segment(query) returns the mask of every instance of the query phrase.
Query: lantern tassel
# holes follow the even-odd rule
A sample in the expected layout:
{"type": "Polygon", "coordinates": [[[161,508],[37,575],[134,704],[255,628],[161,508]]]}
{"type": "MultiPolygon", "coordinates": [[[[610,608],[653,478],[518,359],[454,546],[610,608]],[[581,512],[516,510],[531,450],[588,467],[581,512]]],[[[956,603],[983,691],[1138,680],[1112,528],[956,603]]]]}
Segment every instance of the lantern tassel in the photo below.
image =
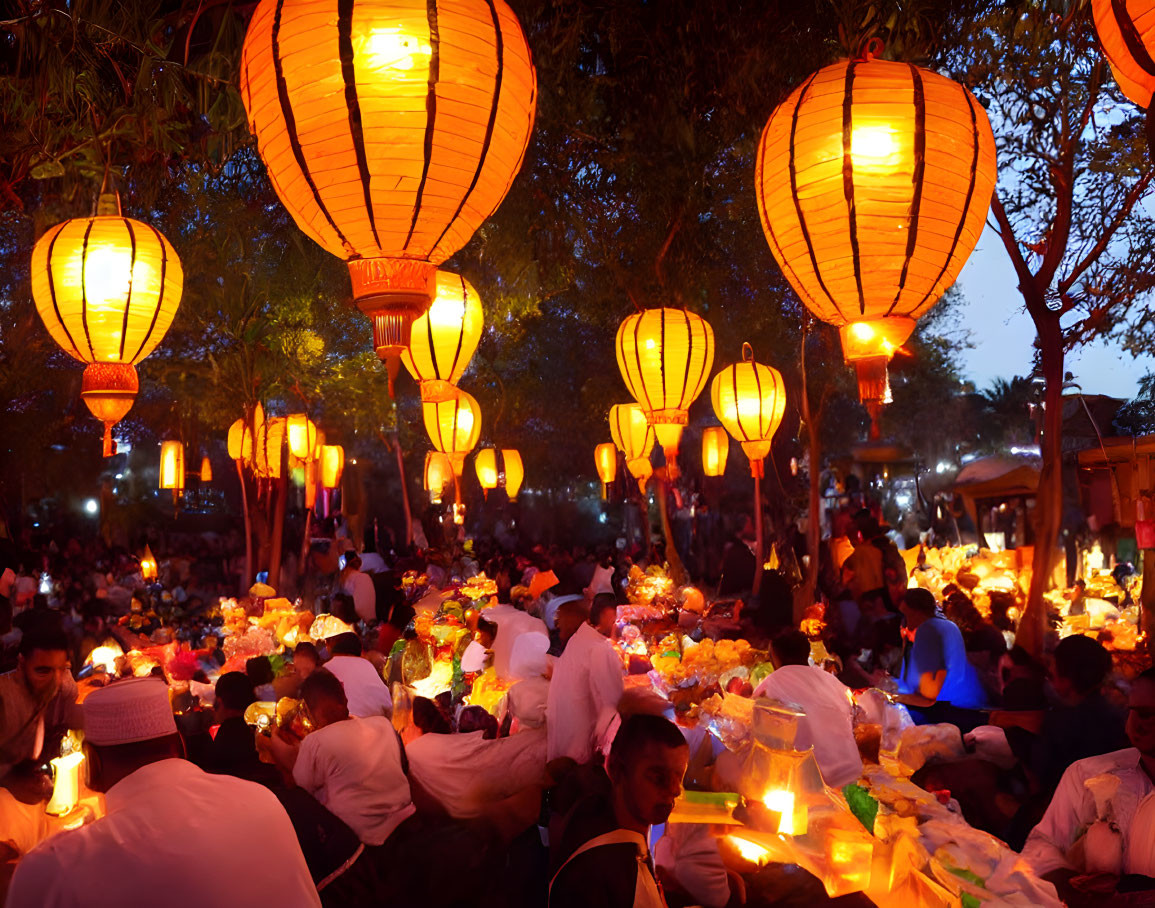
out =
{"type": "Polygon", "coordinates": [[[111,435],[111,431],[115,423],[111,422],[104,422],[103,447],[103,456],[107,458],[116,455],[116,444],[111,435]]]}
{"type": "Polygon", "coordinates": [[[751,459],[750,462],[751,473],[752,477],[759,480],[765,477],[764,464],[764,459],[751,459]]]}
{"type": "Polygon", "coordinates": [[[384,361],[386,366],[388,377],[388,390],[390,399],[396,398],[395,389],[395,383],[399,372],[401,361],[399,355],[394,354],[387,357],[384,361]]]}

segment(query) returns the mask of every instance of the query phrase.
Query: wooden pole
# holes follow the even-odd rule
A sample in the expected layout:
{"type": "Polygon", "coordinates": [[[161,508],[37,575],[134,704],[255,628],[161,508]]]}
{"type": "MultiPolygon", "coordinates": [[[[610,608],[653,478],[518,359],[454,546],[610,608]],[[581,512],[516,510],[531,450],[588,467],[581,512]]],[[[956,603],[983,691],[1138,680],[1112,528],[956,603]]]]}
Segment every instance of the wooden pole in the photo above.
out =
{"type": "Polygon", "coordinates": [[[759,593],[763,569],[764,560],[763,553],[764,549],[763,522],[761,495],[761,483],[762,463],[751,463],[754,481],[754,500],[756,537],[755,548],[755,563],[752,587],[752,596],[756,597],[759,593]]]}
{"type": "Polygon", "coordinates": [[[244,572],[240,581],[239,594],[243,596],[247,593],[249,586],[253,581],[253,561],[251,516],[249,508],[246,483],[241,459],[236,459],[235,463],[241,488],[244,519],[245,543],[245,551],[244,572]]]}

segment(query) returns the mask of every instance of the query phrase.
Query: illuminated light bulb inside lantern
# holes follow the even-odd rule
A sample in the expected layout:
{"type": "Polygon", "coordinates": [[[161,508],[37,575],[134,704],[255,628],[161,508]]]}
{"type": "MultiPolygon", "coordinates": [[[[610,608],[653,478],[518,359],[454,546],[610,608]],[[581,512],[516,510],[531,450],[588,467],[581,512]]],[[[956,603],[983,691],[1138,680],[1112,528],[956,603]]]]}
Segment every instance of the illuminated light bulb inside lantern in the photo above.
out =
{"type": "Polygon", "coordinates": [[[851,325],[850,330],[853,334],[856,340],[865,342],[871,340],[875,335],[875,330],[873,326],[865,322],[859,322],[851,325]]]}
{"type": "Polygon", "coordinates": [[[735,835],[730,835],[725,838],[735,849],[743,859],[758,866],[762,866],[769,862],[770,852],[762,846],[748,839],[735,835]]]}
{"type": "Polygon", "coordinates": [[[133,267],[131,248],[108,244],[91,248],[85,258],[83,282],[89,317],[98,319],[109,316],[115,309],[115,314],[123,318],[122,303],[129,294],[131,283],[137,276],[133,267]]]}
{"type": "Polygon", "coordinates": [[[784,790],[770,790],[763,796],[763,804],[770,810],[780,814],[779,826],[777,830],[778,834],[795,835],[795,798],[792,792],[784,790]]]}
{"type": "Polygon", "coordinates": [[[56,816],[63,816],[75,809],[79,801],[79,790],[80,768],[84,760],[84,754],[78,750],[64,756],[53,758],[50,762],[53,768],[55,777],[52,796],[45,808],[46,813],[56,816]]]}
{"type": "Polygon", "coordinates": [[[426,72],[432,56],[432,48],[428,42],[397,27],[372,28],[360,47],[356,48],[356,54],[366,54],[373,69],[380,71],[388,71],[388,78],[401,79],[405,78],[425,82],[428,77],[426,72]]]}
{"type": "Polygon", "coordinates": [[[877,166],[896,165],[900,162],[898,156],[898,144],[892,128],[887,125],[853,126],[851,138],[851,153],[855,165],[877,166]]]}

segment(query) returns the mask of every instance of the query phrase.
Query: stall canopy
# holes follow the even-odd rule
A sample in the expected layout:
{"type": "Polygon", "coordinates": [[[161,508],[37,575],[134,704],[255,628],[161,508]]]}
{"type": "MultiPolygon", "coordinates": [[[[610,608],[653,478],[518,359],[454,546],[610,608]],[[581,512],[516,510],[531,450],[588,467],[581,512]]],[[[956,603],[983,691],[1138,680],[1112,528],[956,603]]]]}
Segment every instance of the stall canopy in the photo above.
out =
{"type": "Polygon", "coordinates": [[[983,532],[979,511],[980,504],[1005,502],[1009,500],[1034,498],[1037,492],[1040,472],[1039,458],[1032,457],[992,456],[975,460],[965,465],[958,475],[953,490],[962,497],[965,508],[981,536],[983,532]]]}

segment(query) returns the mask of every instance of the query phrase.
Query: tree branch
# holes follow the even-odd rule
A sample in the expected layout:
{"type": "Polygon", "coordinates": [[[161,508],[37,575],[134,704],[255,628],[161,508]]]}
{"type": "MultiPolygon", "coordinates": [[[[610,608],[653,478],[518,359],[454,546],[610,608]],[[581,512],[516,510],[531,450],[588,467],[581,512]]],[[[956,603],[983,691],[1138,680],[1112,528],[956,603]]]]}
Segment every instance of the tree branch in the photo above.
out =
{"type": "Polygon", "coordinates": [[[1029,312],[1035,319],[1037,307],[1040,315],[1045,314],[1045,301],[1037,289],[1036,278],[1025,261],[1021,249],[1015,236],[1014,229],[996,192],[992,197],[991,209],[1000,227],[999,234],[1007,251],[1019,279],[1020,289],[1029,312]]]}

